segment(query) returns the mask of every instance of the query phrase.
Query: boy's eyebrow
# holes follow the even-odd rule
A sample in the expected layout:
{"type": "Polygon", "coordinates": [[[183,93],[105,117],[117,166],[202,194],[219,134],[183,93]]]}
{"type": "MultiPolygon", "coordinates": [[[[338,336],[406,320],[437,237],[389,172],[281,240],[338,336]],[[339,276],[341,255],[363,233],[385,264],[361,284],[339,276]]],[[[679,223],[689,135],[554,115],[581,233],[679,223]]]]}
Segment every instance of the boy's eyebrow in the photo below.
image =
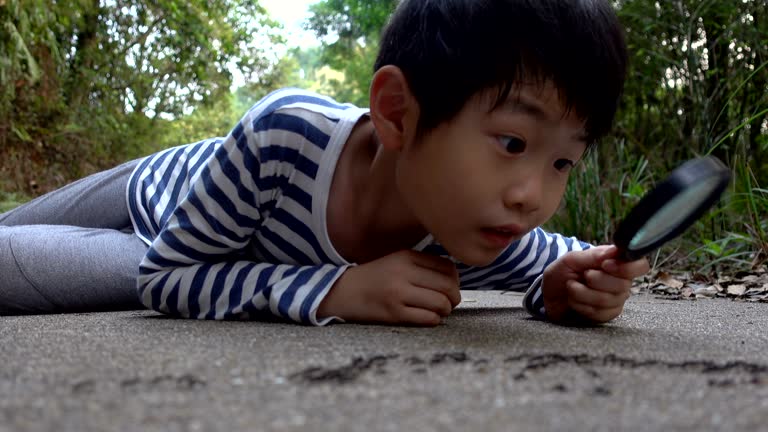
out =
{"type": "MultiPolygon", "coordinates": [[[[510,97],[501,104],[500,108],[507,111],[517,113],[521,113],[529,116],[540,122],[550,123],[554,123],[558,120],[555,119],[545,111],[539,103],[522,95],[518,95],[517,97],[510,97]]],[[[582,141],[586,143],[588,139],[586,131],[573,136],[574,139],[578,141],[582,141]]]]}
{"type": "Polygon", "coordinates": [[[502,109],[518,113],[522,113],[535,118],[537,120],[547,122],[554,122],[551,118],[540,105],[533,101],[528,100],[521,95],[515,97],[511,97],[504,101],[501,106],[502,109]]]}

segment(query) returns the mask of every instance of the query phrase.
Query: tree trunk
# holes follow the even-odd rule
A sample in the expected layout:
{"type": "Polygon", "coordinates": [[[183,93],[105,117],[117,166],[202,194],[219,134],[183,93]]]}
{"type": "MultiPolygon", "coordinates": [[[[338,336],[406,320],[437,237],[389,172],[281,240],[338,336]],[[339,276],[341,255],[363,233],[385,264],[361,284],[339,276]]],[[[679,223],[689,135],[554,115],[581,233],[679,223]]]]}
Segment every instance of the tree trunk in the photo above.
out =
{"type": "Polygon", "coordinates": [[[76,32],[76,39],[75,52],[69,67],[68,81],[65,93],[65,102],[73,114],[77,108],[87,101],[87,97],[91,90],[89,75],[94,65],[94,52],[98,45],[101,10],[98,0],[92,0],[90,5],[85,7],[82,20],[82,27],[76,32]]]}
{"type": "MultiPolygon", "coordinates": [[[[708,53],[708,69],[705,73],[705,83],[708,100],[706,111],[705,124],[711,131],[708,137],[707,150],[723,138],[731,128],[731,116],[725,105],[728,95],[727,87],[729,72],[730,37],[727,32],[728,26],[731,22],[733,9],[729,5],[714,3],[702,15],[708,53]],[[722,111],[723,115],[718,118],[722,111]],[[717,123],[713,123],[717,118],[717,123]]],[[[733,138],[728,138],[711,153],[723,160],[727,160],[727,156],[732,148],[733,138]]]]}
{"type": "MultiPolygon", "coordinates": [[[[753,155],[753,170],[761,187],[768,186],[768,169],[766,157],[768,146],[761,147],[760,138],[763,133],[762,127],[768,120],[768,115],[754,121],[749,134],[749,142],[753,155]]],[[[758,110],[768,107],[768,99],[766,95],[768,87],[768,66],[764,66],[762,70],[753,76],[749,92],[754,99],[751,104],[758,110]]],[[[753,27],[756,31],[757,36],[753,43],[761,44],[760,35],[766,34],[768,27],[765,22],[766,5],[756,1],[751,4],[748,12],[753,18],[753,27]]],[[[753,46],[754,54],[753,67],[758,68],[768,62],[768,58],[763,50],[753,46]]]]}

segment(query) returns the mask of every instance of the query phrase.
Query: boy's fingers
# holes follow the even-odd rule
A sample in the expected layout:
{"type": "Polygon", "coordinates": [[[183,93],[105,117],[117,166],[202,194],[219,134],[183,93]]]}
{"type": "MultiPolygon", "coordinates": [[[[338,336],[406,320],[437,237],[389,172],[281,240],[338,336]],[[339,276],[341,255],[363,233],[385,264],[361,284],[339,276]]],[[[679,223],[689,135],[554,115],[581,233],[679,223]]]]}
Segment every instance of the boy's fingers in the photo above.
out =
{"type": "Polygon", "coordinates": [[[574,271],[578,272],[582,272],[588,269],[595,268],[600,268],[600,264],[607,259],[615,257],[618,251],[617,247],[610,245],[604,245],[595,247],[581,251],[570,252],[563,257],[565,264],[574,271]]]}
{"type": "Polygon", "coordinates": [[[404,323],[423,326],[436,326],[440,324],[442,320],[440,315],[432,311],[425,309],[414,307],[405,307],[402,312],[402,314],[399,318],[399,322],[404,323]]]}
{"type": "Polygon", "coordinates": [[[598,322],[606,322],[615,318],[620,315],[623,309],[623,305],[617,307],[606,309],[595,308],[594,306],[577,303],[571,305],[571,309],[580,315],[588,319],[598,322]]]}
{"type": "Polygon", "coordinates": [[[648,260],[644,258],[638,260],[629,262],[621,262],[614,259],[608,259],[602,262],[600,268],[609,273],[617,277],[630,280],[645,274],[650,270],[650,266],[648,260]]]}
{"type": "Polygon", "coordinates": [[[413,252],[413,262],[419,266],[453,277],[457,277],[458,273],[455,264],[447,258],[435,256],[420,252],[413,252]]]}
{"type": "Polygon", "coordinates": [[[445,295],[440,292],[428,289],[412,289],[404,300],[405,306],[423,309],[431,311],[441,316],[446,316],[450,314],[454,307],[453,302],[445,295]]]}
{"type": "Polygon", "coordinates": [[[421,288],[428,289],[447,296],[454,308],[461,302],[461,298],[458,273],[454,263],[444,258],[425,255],[415,255],[414,263],[418,266],[415,267],[416,271],[412,273],[408,279],[410,283],[421,288]]]}
{"type": "Polygon", "coordinates": [[[442,275],[442,280],[435,280],[430,283],[421,283],[415,282],[414,286],[430,291],[447,298],[453,307],[456,307],[461,301],[461,294],[458,285],[453,280],[442,275]]]}
{"type": "Polygon", "coordinates": [[[600,309],[611,309],[622,305],[628,297],[628,291],[615,292],[609,292],[593,289],[577,281],[572,280],[568,282],[569,298],[569,305],[573,306],[576,304],[586,305],[600,309]]]}
{"type": "Polygon", "coordinates": [[[631,282],[627,279],[622,278],[600,270],[587,270],[584,274],[584,278],[589,288],[603,292],[618,295],[626,295],[628,298],[631,287],[631,282]]]}

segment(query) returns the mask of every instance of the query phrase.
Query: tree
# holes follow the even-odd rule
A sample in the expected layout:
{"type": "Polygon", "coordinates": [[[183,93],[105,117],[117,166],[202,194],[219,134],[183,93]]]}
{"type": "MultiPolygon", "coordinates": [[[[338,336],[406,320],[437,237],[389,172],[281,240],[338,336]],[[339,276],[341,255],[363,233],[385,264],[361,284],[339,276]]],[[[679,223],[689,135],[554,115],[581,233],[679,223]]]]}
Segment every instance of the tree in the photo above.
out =
{"type": "Polygon", "coordinates": [[[766,20],[768,7],[764,1],[752,0],[729,2],[682,0],[663,2],[625,0],[620,2],[620,14],[627,29],[632,65],[622,112],[619,121],[621,135],[634,142],[648,154],[656,151],[658,162],[674,163],[694,154],[712,152],[727,161],[730,155],[745,152],[764,162],[767,150],[759,145],[767,116],[765,110],[768,106],[768,54],[766,50],[768,27],[766,20]]]}
{"type": "Polygon", "coordinates": [[[351,102],[361,106],[367,106],[370,81],[378,48],[380,33],[390,15],[396,6],[397,0],[325,0],[310,6],[311,15],[305,27],[314,32],[322,42],[321,61],[331,67],[344,73],[344,80],[331,79],[329,83],[332,96],[345,102],[351,102]]]}
{"type": "MultiPolygon", "coordinates": [[[[695,251],[703,244],[716,244],[710,250],[726,251],[725,244],[734,239],[735,253],[754,254],[755,263],[768,257],[768,196],[764,189],[768,179],[768,19],[768,4],[763,0],[724,2],[713,0],[620,0],[615,2],[626,31],[630,55],[630,69],[622,104],[617,116],[615,136],[602,144],[599,151],[586,161],[586,170],[570,184],[566,202],[569,211],[554,224],[586,240],[609,241],[613,224],[629,209],[641,193],[682,161],[694,156],[712,153],[733,169],[735,175],[729,195],[721,203],[721,207],[699,222],[689,234],[695,251]]],[[[712,262],[712,254],[704,257],[712,262]]]]}
{"type": "Polygon", "coordinates": [[[61,183],[61,171],[69,177],[146,152],[145,143],[155,140],[162,132],[163,118],[171,119],[227,95],[232,79],[229,67],[236,66],[248,82],[257,83],[269,75],[269,69],[274,60],[269,48],[281,41],[265,11],[257,2],[246,0],[161,0],[149,2],[140,0],[5,0],[0,5],[0,87],[0,145],[4,178],[12,180],[14,189],[27,189],[33,171],[41,184],[61,183]]]}
{"type": "Polygon", "coordinates": [[[192,112],[168,122],[166,126],[162,128],[164,133],[158,137],[157,142],[159,148],[165,148],[195,142],[207,138],[225,136],[238,121],[246,114],[253,104],[270,92],[279,88],[298,85],[298,66],[295,59],[289,56],[281,59],[275,64],[263,71],[256,81],[247,83],[233,91],[217,98],[211,103],[199,106],[192,112]]]}

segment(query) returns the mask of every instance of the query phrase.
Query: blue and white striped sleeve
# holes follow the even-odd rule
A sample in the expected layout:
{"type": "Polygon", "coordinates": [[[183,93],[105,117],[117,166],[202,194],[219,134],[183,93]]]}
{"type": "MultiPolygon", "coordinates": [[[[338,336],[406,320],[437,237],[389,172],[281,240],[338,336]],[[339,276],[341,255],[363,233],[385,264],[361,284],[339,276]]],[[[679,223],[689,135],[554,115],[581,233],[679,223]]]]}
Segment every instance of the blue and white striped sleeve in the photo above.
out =
{"type": "Polygon", "coordinates": [[[260,176],[259,149],[251,142],[254,138],[252,114],[248,114],[202,167],[199,175],[190,185],[189,191],[176,207],[152,243],[140,266],[138,282],[139,297],[143,304],[156,311],[177,316],[201,319],[247,319],[269,316],[275,316],[305,324],[323,325],[335,319],[331,316],[319,320],[316,313],[320,303],[335,282],[348,267],[327,264],[302,266],[249,261],[242,254],[263,221],[259,203],[268,201],[274,192],[260,176]]]}
{"type": "Polygon", "coordinates": [[[511,246],[490,266],[476,270],[476,274],[468,274],[461,286],[471,289],[475,284],[476,288],[485,287],[490,287],[494,289],[513,290],[526,290],[523,300],[523,307],[533,316],[539,318],[545,318],[545,312],[541,286],[542,276],[545,268],[561,256],[568,252],[587,249],[592,246],[573,237],[566,237],[559,234],[549,233],[540,228],[536,229],[511,246]]]}

